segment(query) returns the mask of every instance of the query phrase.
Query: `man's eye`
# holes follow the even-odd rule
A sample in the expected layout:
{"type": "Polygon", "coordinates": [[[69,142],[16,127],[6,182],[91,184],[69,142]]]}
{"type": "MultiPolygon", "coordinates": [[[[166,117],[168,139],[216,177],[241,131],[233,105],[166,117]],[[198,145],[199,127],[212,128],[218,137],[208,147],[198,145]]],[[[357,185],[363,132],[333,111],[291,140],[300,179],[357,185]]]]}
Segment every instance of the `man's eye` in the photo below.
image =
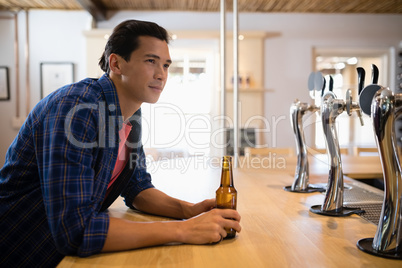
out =
{"type": "Polygon", "coordinates": [[[168,64],[166,64],[163,66],[167,69],[171,66],[168,64]]]}
{"type": "Polygon", "coordinates": [[[155,60],[153,59],[149,59],[146,61],[153,63],[155,63],[155,60]]]}

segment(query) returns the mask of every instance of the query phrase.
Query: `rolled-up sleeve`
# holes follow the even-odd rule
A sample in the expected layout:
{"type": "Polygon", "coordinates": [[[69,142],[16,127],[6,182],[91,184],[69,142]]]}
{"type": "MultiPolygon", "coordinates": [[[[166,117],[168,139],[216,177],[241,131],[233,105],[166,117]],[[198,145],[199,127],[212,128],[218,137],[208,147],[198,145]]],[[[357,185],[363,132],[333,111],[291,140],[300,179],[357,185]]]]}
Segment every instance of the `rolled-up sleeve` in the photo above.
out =
{"type": "Polygon", "coordinates": [[[136,196],[142,191],[150,188],[154,188],[154,184],[153,186],[151,176],[147,171],[145,154],[142,145],[138,150],[138,154],[136,155],[136,159],[135,163],[136,163],[135,171],[128,184],[128,185],[122,193],[122,197],[124,197],[126,205],[134,210],[133,202],[136,196]]]}
{"type": "Polygon", "coordinates": [[[43,126],[36,136],[37,142],[43,143],[43,150],[42,155],[38,160],[41,170],[41,181],[45,207],[51,232],[57,248],[62,254],[69,255],[87,256],[100,252],[105,242],[109,225],[109,215],[105,212],[99,212],[99,191],[102,187],[96,184],[95,163],[94,154],[98,151],[99,121],[98,110],[96,100],[85,100],[69,97],[65,97],[51,106],[43,120],[43,126]]]}

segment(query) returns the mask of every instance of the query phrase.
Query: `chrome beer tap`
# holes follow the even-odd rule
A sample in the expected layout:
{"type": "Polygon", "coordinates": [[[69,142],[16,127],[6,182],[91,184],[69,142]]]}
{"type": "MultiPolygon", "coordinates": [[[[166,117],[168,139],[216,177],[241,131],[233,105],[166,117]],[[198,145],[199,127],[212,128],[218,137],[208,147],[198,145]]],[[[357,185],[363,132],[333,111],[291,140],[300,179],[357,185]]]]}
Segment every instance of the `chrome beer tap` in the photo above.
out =
{"type": "MultiPolygon", "coordinates": [[[[297,163],[294,180],[292,185],[283,188],[287,191],[304,193],[315,192],[321,192],[325,191],[325,188],[309,186],[309,167],[307,151],[303,128],[303,116],[308,113],[313,113],[319,111],[320,107],[313,104],[303,103],[296,99],[292,104],[290,108],[290,113],[291,125],[295,135],[297,158],[297,163]]],[[[308,86],[311,99],[315,99],[316,91],[324,90],[325,86],[325,80],[320,72],[312,72],[309,77],[308,82],[308,86]]]]}
{"type": "MultiPolygon", "coordinates": [[[[346,93],[346,100],[345,98],[346,106],[346,111],[349,116],[351,116],[353,111],[355,111],[359,118],[362,126],[364,125],[364,122],[362,116],[362,112],[360,106],[357,102],[353,102],[352,97],[352,93],[350,89],[348,89],[346,93]]],[[[359,67],[357,68],[358,78],[358,95],[360,96],[364,86],[365,72],[364,68],[359,67]]]]}
{"type": "MultiPolygon", "coordinates": [[[[321,111],[322,125],[327,147],[327,152],[329,160],[329,174],[325,198],[322,205],[311,206],[310,211],[314,213],[331,216],[347,216],[356,213],[362,213],[363,211],[357,208],[344,207],[343,205],[344,185],[342,163],[336,128],[336,118],[345,111],[350,115],[354,110],[361,119],[361,114],[359,105],[352,101],[350,90],[347,91],[346,100],[338,99],[332,91],[333,87],[333,82],[332,77],[330,77],[329,90],[322,98],[321,111]]],[[[363,123],[362,119],[359,120],[363,123]]]]}
{"type": "Polygon", "coordinates": [[[364,88],[360,97],[360,105],[364,107],[363,112],[371,117],[376,141],[381,161],[384,179],[384,197],[381,214],[374,238],[368,238],[362,239],[357,242],[357,247],[363,251],[374,255],[387,258],[402,259],[402,210],[401,206],[402,198],[402,170],[397,148],[397,141],[395,131],[395,121],[402,113],[402,94],[395,94],[388,88],[383,87],[376,84],[372,84],[364,88]]]}

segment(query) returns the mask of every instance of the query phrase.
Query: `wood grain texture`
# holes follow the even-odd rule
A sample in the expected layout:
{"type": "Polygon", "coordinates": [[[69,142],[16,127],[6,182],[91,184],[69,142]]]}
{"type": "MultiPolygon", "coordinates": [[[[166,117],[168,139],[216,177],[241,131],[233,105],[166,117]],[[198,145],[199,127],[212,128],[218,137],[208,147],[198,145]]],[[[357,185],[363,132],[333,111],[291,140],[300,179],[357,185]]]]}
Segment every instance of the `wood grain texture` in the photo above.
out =
{"type": "MultiPolygon", "coordinates": [[[[225,240],[215,245],[167,245],[115,253],[101,254],[86,258],[66,257],[58,267],[256,267],[398,267],[402,262],[373,256],[360,251],[355,245],[359,239],[375,236],[376,226],[355,215],[343,218],[321,216],[309,212],[310,206],[323,203],[324,195],[319,193],[305,194],[285,192],[283,187],[292,183],[293,177],[286,172],[261,168],[243,167],[234,169],[235,186],[238,192],[238,210],[242,217],[241,223],[242,231],[232,240],[225,240]]],[[[153,167],[153,178],[155,186],[169,194],[192,202],[196,202],[214,196],[214,191],[219,186],[220,174],[219,160],[213,161],[203,159],[189,158],[190,160],[172,159],[164,166],[153,167]]],[[[169,219],[136,212],[125,207],[122,200],[118,199],[109,210],[111,215],[138,221],[160,221],[169,219]]],[[[313,176],[312,183],[326,183],[325,176],[313,176]]],[[[351,179],[345,178],[346,183],[351,179]]]]}
{"type": "MultiPolygon", "coordinates": [[[[269,12],[292,13],[391,13],[398,14],[402,13],[402,4],[401,0],[356,0],[352,1],[348,0],[282,0],[238,0],[238,8],[240,12],[253,12],[264,13],[269,12]]],[[[188,11],[215,12],[219,11],[220,5],[220,0],[151,0],[90,0],[92,5],[104,7],[108,11],[134,10],[149,11],[188,11]]],[[[76,0],[0,0],[0,10],[37,9],[52,9],[79,10],[85,8],[76,0]]],[[[227,10],[232,11],[232,1],[227,1],[227,10]]]]}

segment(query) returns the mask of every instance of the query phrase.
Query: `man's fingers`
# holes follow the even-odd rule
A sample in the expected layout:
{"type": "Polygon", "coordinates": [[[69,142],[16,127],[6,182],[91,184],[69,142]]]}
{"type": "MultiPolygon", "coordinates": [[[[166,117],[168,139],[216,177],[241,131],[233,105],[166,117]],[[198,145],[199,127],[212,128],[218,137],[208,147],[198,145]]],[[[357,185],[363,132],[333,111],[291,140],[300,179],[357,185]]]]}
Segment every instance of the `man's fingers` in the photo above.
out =
{"type": "MultiPolygon", "coordinates": [[[[239,214],[236,210],[228,209],[219,209],[215,210],[219,215],[219,216],[223,218],[222,225],[223,228],[231,228],[239,232],[241,231],[241,227],[239,223],[241,218],[239,214]]],[[[223,237],[226,237],[226,231],[225,234],[223,237]]]]}
{"type": "Polygon", "coordinates": [[[235,220],[235,221],[240,222],[241,218],[239,213],[235,210],[231,209],[217,209],[218,212],[223,218],[235,220]]]}
{"type": "Polygon", "coordinates": [[[241,227],[238,221],[236,221],[232,219],[226,219],[225,222],[225,226],[223,227],[228,228],[230,228],[236,230],[236,232],[240,232],[241,231],[241,227]]]}

